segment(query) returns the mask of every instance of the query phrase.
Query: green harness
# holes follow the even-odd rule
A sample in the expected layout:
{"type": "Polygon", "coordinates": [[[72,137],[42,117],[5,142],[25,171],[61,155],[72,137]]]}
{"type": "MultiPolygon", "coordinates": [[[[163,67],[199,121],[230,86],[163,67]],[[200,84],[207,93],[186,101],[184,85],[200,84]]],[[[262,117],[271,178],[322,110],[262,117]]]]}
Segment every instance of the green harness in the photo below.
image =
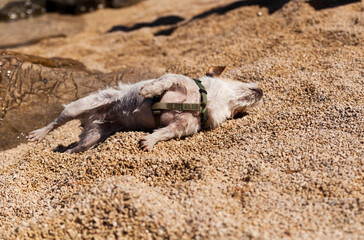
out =
{"type": "Polygon", "coordinates": [[[161,118],[161,117],[162,110],[166,110],[189,111],[200,111],[201,116],[201,120],[202,126],[208,120],[207,99],[207,92],[199,79],[194,79],[195,83],[198,85],[200,94],[200,103],[164,103],[160,102],[162,96],[158,95],[153,97],[153,103],[151,108],[155,119],[156,126],[162,127],[161,118]]]}

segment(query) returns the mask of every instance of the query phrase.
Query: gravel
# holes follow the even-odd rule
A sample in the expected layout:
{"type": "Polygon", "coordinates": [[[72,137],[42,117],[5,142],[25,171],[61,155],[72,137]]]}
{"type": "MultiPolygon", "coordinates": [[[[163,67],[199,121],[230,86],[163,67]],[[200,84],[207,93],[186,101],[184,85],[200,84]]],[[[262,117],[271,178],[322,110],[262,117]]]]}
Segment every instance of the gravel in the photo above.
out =
{"type": "MultiPolygon", "coordinates": [[[[364,173],[364,20],[360,2],[317,11],[304,1],[292,0],[271,15],[266,8],[254,5],[240,7],[222,14],[214,14],[178,25],[171,36],[153,36],[154,32],[166,27],[147,28],[128,33],[118,32],[104,34],[116,21],[138,23],[132,18],[127,20],[128,15],[150,7],[148,16],[139,16],[144,22],[153,17],[175,14],[175,10],[167,7],[151,7],[159,1],[150,0],[127,9],[98,11],[83,17],[90,23],[81,34],[61,40],[51,39],[16,51],[43,56],[64,52],[63,56],[82,61],[90,68],[112,71],[128,68],[181,73],[194,77],[201,74],[210,65],[228,65],[223,76],[246,82],[256,81],[264,91],[264,105],[241,118],[228,120],[215,130],[202,132],[190,137],[157,143],[152,152],[142,152],[138,146],[138,140],[145,132],[118,132],[93,149],[79,154],[65,154],[52,151],[61,144],[66,146],[78,140],[79,124],[76,120],[54,131],[41,143],[28,143],[0,153],[0,238],[9,239],[45,238],[54,239],[321,239],[364,239],[364,173]]],[[[216,6],[212,3],[199,4],[191,0],[179,11],[187,18],[216,6]]],[[[219,1],[220,6],[232,1],[219,1]]]]}

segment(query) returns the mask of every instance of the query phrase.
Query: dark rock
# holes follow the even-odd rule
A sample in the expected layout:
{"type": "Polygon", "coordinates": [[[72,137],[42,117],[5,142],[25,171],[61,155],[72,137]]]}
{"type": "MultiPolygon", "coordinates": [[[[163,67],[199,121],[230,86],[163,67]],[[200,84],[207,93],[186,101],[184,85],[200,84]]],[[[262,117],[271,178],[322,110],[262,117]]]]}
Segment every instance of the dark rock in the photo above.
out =
{"type": "Polygon", "coordinates": [[[37,16],[42,14],[46,12],[56,12],[68,14],[83,14],[81,13],[91,12],[104,7],[119,8],[126,7],[137,3],[143,0],[37,0],[15,1],[10,1],[0,9],[0,21],[14,21],[25,18],[37,16]]]}
{"type": "Polygon", "coordinates": [[[79,98],[99,89],[109,85],[115,85],[117,81],[121,80],[122,73],[99,74],[91,72],[81,63],[71,59],[55,58],[45,58],[5,51],[0,51],[0,150],[4,150],[15,146],[21,142],[26,141],[25,137],[29,131],[33,130],[42,126],[54,119],[63,109],[62,105],[79,98]]]}
{"type": "Polygon", "coordinates": [[[116,8],[120,8],[130,6],[140,2],[144,0],[106,0],[106,5],[107,7],[116,8]]]}
{"type": "Polygon", "coordinates": [[[11,2],[7,3],[4,7],[0,9],[0,21],[13,21],[21,19],[30,17],[31,16],[37,16],[42,14],[46,12],[45,4],[45,0],[29,0],[25,1],[21,1],[11,2]]]}
{"type": "Polygon", "coordinates": [[[27,46],[30,45],[53,38],[62,38],[74,35],[79,33],[83,31],[85,25],[85,21],[81,17],[77,17],[64,15],[52,14],[53,15],[48,14],[40,17],[35,18],[31,18],[25,21],[4,22],[0,22],[0,49],[14,48],[27,46]]]}
{"type": "Polygon", "coordinates": [[[46,8],[48,12],[56,12],[72,14],[80,14],[82,13],[95,11],[96,9],[103,8],[105,5],[105,0],[47,0],[46,3],[46,8]]]}

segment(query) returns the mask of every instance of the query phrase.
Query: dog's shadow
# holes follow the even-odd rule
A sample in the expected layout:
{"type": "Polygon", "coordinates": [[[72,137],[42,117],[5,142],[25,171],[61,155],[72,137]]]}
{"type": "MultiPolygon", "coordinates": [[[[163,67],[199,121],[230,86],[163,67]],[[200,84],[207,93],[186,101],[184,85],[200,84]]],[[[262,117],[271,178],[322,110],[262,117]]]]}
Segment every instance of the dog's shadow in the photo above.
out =
{"type": "Polygon", "coordinates": [[[62,144],[58,145],[54,150],[53,148],[53,152],[63,153],[70,149],[75,147],[78,143],[79,142],[72,142],[74,143],[69,144],[71,145],[65,146],[62,144]]]}
{"type": "MultiPolygon", "coordinates": [[[[65,146],[62,144],[58,145],[53,151],[59,153],[64,153],[68,150],[73,148],[76,147],[79,142],[74,142],[68,145],[69,146],[65,146]]],[[[241,112],[236,114],[231,118],[234,119],[240,119],[245,117],[250,114],[246,112],[241,112]]],[[[95,147],[102,143],[108,138],[113,135],[117,133],[118,132],[115,132],[111,134],[103,139],[94,146],[95,147]]],[[[145,131],[151,133],[153,132],[151,131],[145,131]]],[[[141,144],[140,140],[139,142],[139,146],[141,144]]],[[[183,139],[184,139],[184,137],[180,138],[183,139]]]]}
{"type": "MultiPolygon", "coordinates": [[[[63,144],[59,144],[54,150],[53,148],[53,152],[61,153],[65,153],[66,151],[75,147],[78,145],[79,141],[75,142],[74,142],[68,145],[69,146],[64,146],[63,144]]],[[[102,143],[108,138],[116,133],[117,132],[113,133],[100,140],[99,142],[90,148],[90,149],[96,147],[100,144],[102,143]]]]}
{"type": "MultiPolygon", "coordinates": [[[[59,144],[55,149],[54,147],[53,152],[61,153],[65,153],[66,151],[75,147],[78,145],[79,141],[71,143],[67,146],[62,145],[64,144],[59,144]]],[[[114,135],[118,132],[130,132],[132,131],[124,130],[123,131],[119,131],[113,132],[103,138],[96,144],[90,148],[90,149],[94,148],[98,146],[104,142],[110,137],[114,135]]],[[[143,131],[146,133],[151,133],[154,131],[143,131]]],[[[141,143],[139,140],[138,144],[140,145],[141,143]]]]}

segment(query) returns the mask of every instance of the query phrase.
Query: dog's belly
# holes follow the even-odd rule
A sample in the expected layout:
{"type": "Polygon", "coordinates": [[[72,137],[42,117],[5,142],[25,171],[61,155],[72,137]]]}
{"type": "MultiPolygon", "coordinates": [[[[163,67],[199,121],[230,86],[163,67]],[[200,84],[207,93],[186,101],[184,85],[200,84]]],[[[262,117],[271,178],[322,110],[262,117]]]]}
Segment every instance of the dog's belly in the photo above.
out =
{"type": "Polygon", "coordinates": [[[150,109],[145,109],[142,111],[137,111],[127,116],[124,116],[122,120],[122,124],[125,129],[130,130],[151,130],[155,128],[155,122],[154,118],[150,109]]]}
{"type": "MultiPolygon", "coordinates": [[[[137,85],[133,86],[125,97],[129,101],[116,101],[111,106],[111,112],[109,110],[104,122],[113,122],[112,126],[119,127],[119,130],[144,130],[148,131],[161,127],[156,125],[156,122],[151,109],[153,103],[151,98],[145,98],[138,94],[141,88],[146,82],[141,82],[137,85]]],[[[187,96],[186,88],[178,85],[173,87],[169,90],[162,93],[161,102],[166,102],[181,103],[187,101],[197,103],[199,99],[198,87],[192,82],[189,96],[187,96]]],[[[180,111],[162,111],[161,120],[163,126],[166,126],[173,122],[184,114],[180,111]]]]}

